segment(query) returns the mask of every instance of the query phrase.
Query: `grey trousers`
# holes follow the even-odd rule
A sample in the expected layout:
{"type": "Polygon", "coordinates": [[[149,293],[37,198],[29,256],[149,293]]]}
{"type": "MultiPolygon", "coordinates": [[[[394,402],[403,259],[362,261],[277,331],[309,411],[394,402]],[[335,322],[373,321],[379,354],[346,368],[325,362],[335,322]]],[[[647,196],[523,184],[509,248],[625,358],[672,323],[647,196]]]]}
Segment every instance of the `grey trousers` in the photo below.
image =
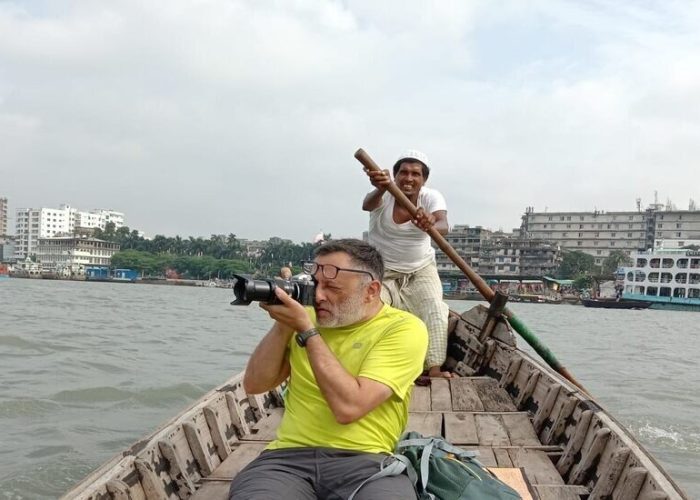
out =
{"type": "MultiPolygon", "coordinates": [[[[390,458],[386,455],[325,448],[293,448],[289,449],[263,451],[258,457],[241,471],[232,481],[229,494],[229,500],[263,500],[286,499],[292,500],[345,499],[366,479],[378,471],[383,460],[390,458]]],[[[358,500],[397,500],[416,499],[416,493],[408,477],[402,474],[398,476],[384,477],[366,483],[354,497],[358,500]]]]}

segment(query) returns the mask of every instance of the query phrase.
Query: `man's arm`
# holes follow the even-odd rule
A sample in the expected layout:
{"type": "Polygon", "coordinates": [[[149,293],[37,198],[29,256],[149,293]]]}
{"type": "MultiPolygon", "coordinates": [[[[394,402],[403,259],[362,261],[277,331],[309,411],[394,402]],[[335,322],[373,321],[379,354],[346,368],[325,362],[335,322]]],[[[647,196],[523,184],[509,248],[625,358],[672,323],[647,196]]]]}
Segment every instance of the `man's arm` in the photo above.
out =
{"type": "Polygon", "coordinates": [[[386,385],[371,379],[363,377],[356,377],[348,373],[328,347],[320,336],[314,336],[309,339],[306,347],[313,372],[320,389],[338,423],[343,424],[348,424],[360,419],[389,398],[392,394],[392,389],[386,385]]]}
{"type": "MultiPolygon", "coordinates": [[[[379,405],[391,396],[392,390],[384,384],[367,378],[353,376],[345,369],[319,334],[308,339],[306,345],[307,354],[317,383],[332,412],[339,423],[346,424],[353,422],[361,418],[379,405]]],[[[275,291],[277,298],[283,303],[279,305],[260,304],[277,322],[288,326],[291,330],[300,332],[308,330],[314,326],[305,309],[278,287],[275,291]]]]}
{"type": "Polygon", "coordinates": [[[287,356],[288,343],[294,331],[280,322],[276,322],[258,345],[251,356],[244,375],[243,384],[245,391],[250,394],[258,394],[263,393],[276,387],[288,377],[290,372],[290,366],[287,356]]]}
{"type": "Polygon", "coordinates": [[[372,211],[381,206],[383,196],[391,182],[391,178],[388,170],[376,171],[371,171],[364,169],[369,178],[371,183],[375,188],[374,190],[367,194],[363,201],[362,209],[365,211],[372,211]]]}
{"type": "Polygon", "coordinates": [[[442,210],[440,211],[436,211],[431,214],[436,218],[433,226],[443,236],[448,234],[449,230],[449,226],[447,218],[447,211],[442,210]]]}
{"type": "Polygon", "coordinates": [[[422,207],[418,207],[416,216],[413,220],[414,224],[422,230],[428,232],[431,228],[435,228],[443,236],[449,232],[449,227],[447,219],[447,210],[439,210],[432,213],[426,213],[422,207]]]}

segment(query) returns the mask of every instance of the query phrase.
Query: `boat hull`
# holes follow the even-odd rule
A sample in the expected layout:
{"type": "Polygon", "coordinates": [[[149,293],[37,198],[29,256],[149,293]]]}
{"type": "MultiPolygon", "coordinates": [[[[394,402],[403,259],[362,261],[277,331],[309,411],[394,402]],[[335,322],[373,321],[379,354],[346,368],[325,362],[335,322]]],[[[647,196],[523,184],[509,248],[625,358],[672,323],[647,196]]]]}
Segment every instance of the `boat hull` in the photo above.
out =
{"type": "Polygon", "coordinates": [[[616,300],[618,299],[581,299],[581,303],[586,307],[596,308],[617,309],[647,309],[653,304],[648,301],[624,299],[616,300]]]}
{"type": "MultiPolygon", "coordinates": [[[[425,435],[442,435],[462,448],[478,451],[480,460],[492,467],[518,472],[536,493],[533,498],[624,498],[633,499],[664,498],[671,500],[688,498],[637,440],[590,396],[545,365],[517,347],[514,332],[507,320],[499,316],[490,316],[487,306],[479,305],[460,315],[451,312],[449,322],[448,366],[460,377],[430,379],[430,386],[414,386],[410,402],[407,430],[413,430],[425,435]]],[[[69,499],[121,498],[226,499],[231,478],[260,453],[274,436],[284,410],[284,386],[260,395],[245,394],[240,373],[214,390],[152,434],[118,455],[91,474],[63,497],[69,499]]]]}

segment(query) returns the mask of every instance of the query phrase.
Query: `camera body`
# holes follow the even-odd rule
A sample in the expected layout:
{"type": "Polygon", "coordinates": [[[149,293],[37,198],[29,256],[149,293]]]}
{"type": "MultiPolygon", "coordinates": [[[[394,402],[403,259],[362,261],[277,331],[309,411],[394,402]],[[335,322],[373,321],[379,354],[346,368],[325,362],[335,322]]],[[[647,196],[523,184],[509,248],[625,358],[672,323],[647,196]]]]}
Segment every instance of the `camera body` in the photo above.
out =
{"type": "Polygon", "coordinates": [[[312,279],[306,280],[295,279],[287,280],[269,278],[255,279],[249,275],[236,275],[234,277],[236,281],[233,287],[233,292],[236,299],[230,304],[235,305],[248,305],[254,301],[264,302],[270,304],[281,304],[275,294],[275,288],[279,287],[299,303],[303,305],[313,305],[315,298],[315,284],[312,279]]]}

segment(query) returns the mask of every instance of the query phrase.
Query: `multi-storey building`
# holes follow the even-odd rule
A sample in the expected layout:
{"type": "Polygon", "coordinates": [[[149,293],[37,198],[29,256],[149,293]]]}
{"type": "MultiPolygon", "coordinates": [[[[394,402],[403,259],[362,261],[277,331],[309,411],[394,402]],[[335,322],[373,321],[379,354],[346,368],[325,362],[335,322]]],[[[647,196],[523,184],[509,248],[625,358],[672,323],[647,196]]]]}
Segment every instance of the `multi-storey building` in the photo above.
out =
{"type": "Polygon", "coordinates": [[[560,246],[563,251],[581,251],[593,256],[597,265],[601,265],[603,261],[612,251],[620,250],[628,254],[643,248],[647,245],[647,236],[649,217],[649,212],[605,212],[601,211],[585,212],[536,212],[529,206],[522,218],[521,230],[523,235],[531,238],[550,241],[560,246]]]}
{"type": "Polygon", "coordinates": [[[530,237],[544,239],[557,243],[564,250],[578,250],[593,256],[597,265],[601,265],[606,257],[617,249],[629,254],[654,248],[681,248],[685,246],[700,243],[700,210],[662,210],[663,206],[655,205],[646,210],[613,212],[598,211],[588,212],[536,212],[529,206],[522,218],[521,231],[530,237]]]}
{"type": "MultiPolygon", "coordinates": [[[[124,213],[119,212],[109,209],[96,209],[90,211],[90,215],[94,215],[97,216],[97,227],[104,230],[106,228],[106,224],[110,223],[114,224],[114,228],[117,229],[125,225],[124,220],[124,213]]],[[[87,225],[82,227],[88,227],[87,225]]]]}
{"type": "Polygon", "coordinates": [[[0,237],[4,236],[8,234],[8,229],[7,222],[8,218],[7,205],[7,198],[0,197],[0,237]]]}
{"type": "MultiPolygon", "coordinates": [[[[558,245],[542,239],[535,239],[522,236],[517,228],[511,233],[507,233],[485,229],[480,226],[455,225],[445,237],[447,241],[472,269],[486,276],[515,276],[538,277],[553,274],[560,264],[561,257],[558,245]]],[[[454,273],[461,272],[448,256],[436,247],[436,261],[439,274],[445,278],[453,277],[454,273]]]]}
{"type": "MultiPolygon", "coordinates": [[[[493,232],[480,226],[472,227],[468,225],[455,225],[445,237],[447,241],[464,260],[469,266],[475,269],[479,269],[480,259],[480,254],[482,246],[490,239],[493,232]]],[[[447,274],[451,272],[459,272],[459,269],[445,253],[436,247],[436,260],[438,271],[442,274],[447,274]]]]}
{"type": "MultiPolygon", "coordinates": [[[[691,245],[696,245],[700,246],[700,211],[660,211],[656,212],[650,218],[653,229],[653,248],[658,249],[679,249],[691,245]]],[[[652,245],[647,245],[647,249],[652,248],[652,245]]]]}
{"type": "Polygon", "coordinates": [[[40,238],[49,238],[64,235],[72,235],[81,228],[90,229],[99,228],[103,230],[108,222],[114,222],[115,229],[124,225],[124,215],[118,212],[100,209],[89,212],[82,212],[68,205],[61,205],[60,208],[18,209],[16,213],[16,241],[15,258],[23,259],[30,255],[34,254],[40,238]]]}
{"type": "Polygon", "coordinates": [[[526,238],[519,235],[513,235],[494,238],[481,248],[479,272],[491,276],[509,276],[540,277],[553,274],[561,263],[561,253],[558,245],[541,239],[526,238]]]}
{"type": "Polygon", "coordinates": [[[0,236],[0,262],[5,262],[14,260],[15,250],[15,242],[13,237],[7,236],[0,236]]]}
{"type": "Polygon", "coordinates": [[[36,250],[36,258],[42,265],[43,271],[68,276],[83,273],[86,266],[109,266],[111,257],[119,251],[119,244],[94,238],[66,236],[40,238],[36,250]]]}

